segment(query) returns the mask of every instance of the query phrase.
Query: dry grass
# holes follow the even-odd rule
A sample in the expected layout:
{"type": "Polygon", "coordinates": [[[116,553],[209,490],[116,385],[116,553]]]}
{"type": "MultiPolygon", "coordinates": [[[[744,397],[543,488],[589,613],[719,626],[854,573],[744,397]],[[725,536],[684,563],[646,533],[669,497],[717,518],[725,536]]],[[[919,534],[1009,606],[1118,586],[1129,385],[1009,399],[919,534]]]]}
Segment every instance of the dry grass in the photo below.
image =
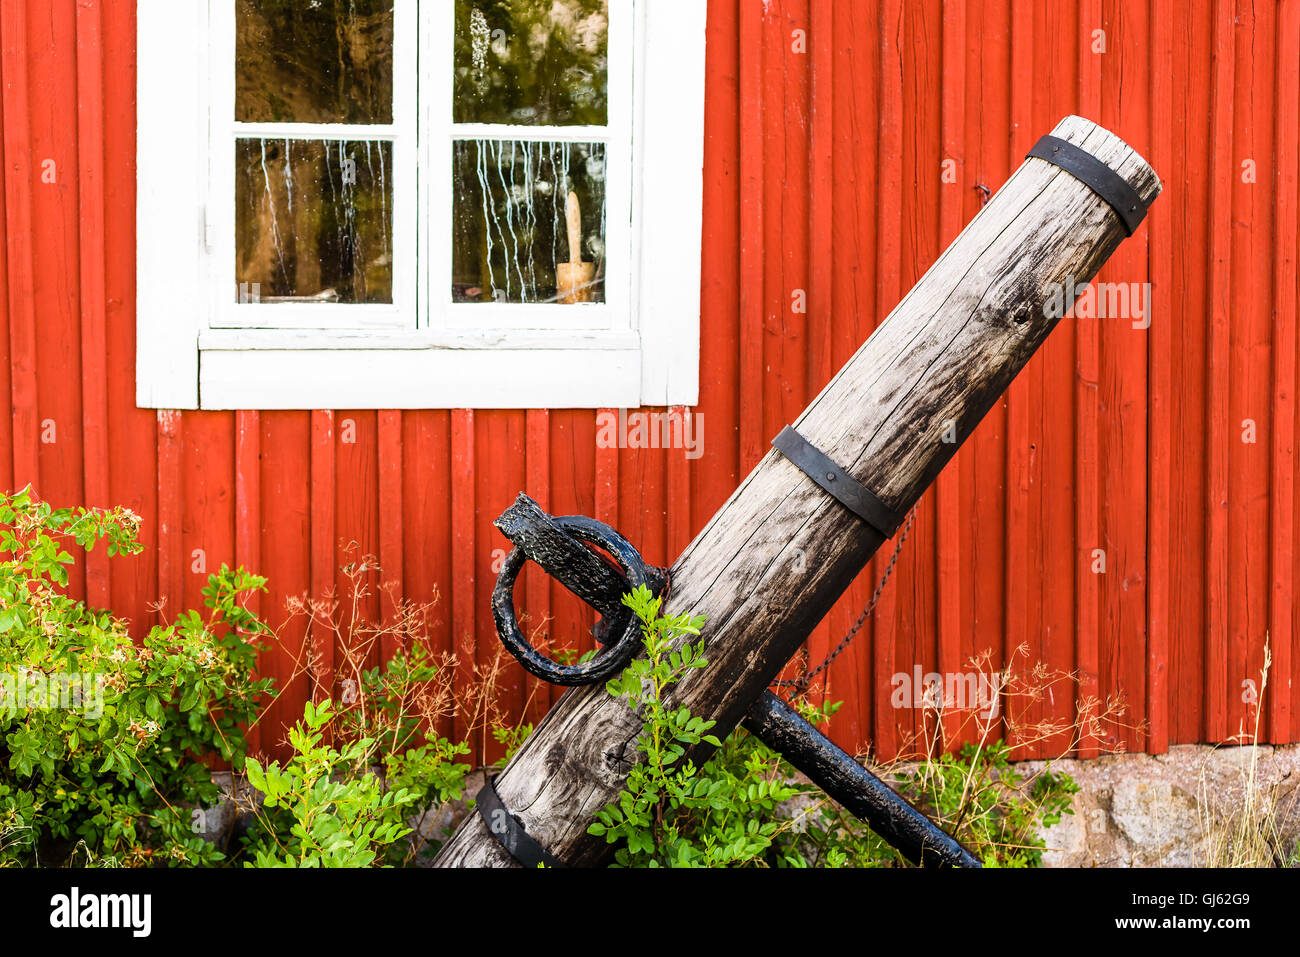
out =
{"type": "Polygon", "coordinates": [[[1088,749],[1101,753],[1124,753],[1126,734],[1145,735],[1146,723],[1127,721],[1127,703],[1123,695],[1113,694],[1104,701],[1094,695],[1079,695],[1083,681],[1079,672],[1055,669],[1040,661],[1030,665],[1028,645],[1017,646],[1002,669],[992,669],[992,652],[987,650],[967,661],[966,668],[996,690],[997,705],[963,706],[949,699],[928,701],[922,712],[921,728],[903,740],[899,748],[900,760],[931,760],[968,742],[974,745],[976,755],[1000,739],[1022,754],[1038,752],[1049,746],[1052,754],[1035,760],[1055,760],[1088,749]],[[1075,716],[1070,720],[1034,716],[1044,705],[1060,698],[1075,701],[1075,716]]]}
{"type": "MultiPolygon", "coordinates": [[[[952,787],[952,764],[944,765],[939,757],[970,743],[974,751],[970,760],[961,763],[960,795],[954,813],[940,815],[936,822],[960,838],[969,837],[972,816],[988,806],[1003,807],[1010,798],[1030,804],[1037,819],[1044,809],[1034,796],[1034,785],[1050,766],[1050,762],[1024,775],[1012,794],[1002,775],[984,757],[998,740],[1013,746],[1012,755],[1050,750],[1050,759],[1070,756],[1085,749],[1099,753],[1122,753],[1129,733],[1139,738],[1146,733],[1145,723],[1128,721],[1126,700],[1119,694],[1104,699],[1079,692],[1084,683],[1080,672],[1055,669],[1041,662],[1030,663],[1028,645],[1016,648],[1001,669],[994,669],[990,650],[968,660],[966,668],[979,676],[980,686],[995,689],[996,703],[986,700],[975,705],[932,695],[924,704],[918,730],[901,742],[897,758],[873,766],[882,778],[905,773],[922,793],[941,787],[952,787]],[[1041,716],[1047,706],[1063,697],[1075,704],[1073,720],[1041,716]]],[[[1010,845],[998,848],[999,854],[1029,849],[1028,845],[1010,845]]]]}
{"type": "Polygon", "coordinates": [[[1265,786],[1259,779],[1259,750],[1260,724],[1272,661],[1270,648],[1266,640],[1258,694],[1253,704],[1252,729],[1234,736],[1233,744],[1251,747],[1250,760],[1241,772],[1239,783],[1240,799],[1225,798],[1222,787],[1210,788],[1204,768],[1201,774],[1199,808],[1201,828],[1205,836],[1203,866],[1214,868],[1250,868],[1296,866],[1300,863],[1300,849],[1284,837],[1282,824],[1290,815],[1300,790],[1293,790],[1287,799],[1280,794],[1281,781],[1265,786]]]}
{"type": "MultiPolygon", "coordinates": [[[[286,602],[284,620],[272,629],[272,643],[289,662],[288,674],[279,680],[270,700],[276,700],[305,677],[314,704],[331,697],[342,712],[349,712],[351,722],[385,743],[385,751],[393,752],[407,743],[397,737],[397,725],[414,719],[419,727],[468,742],[479,756],[487,753],[490,741],[519,734],[522,719],[502,708],[502,679],[513,659],[499,646],[485,663],[475,660],[471,637],[459,652],[430,653],[429,661],[436,669],[432,678],[416,683],[386,682],[384,691],[399,702],[395,712],[377,714],[365,689],[364,673],[384,664],[392,654],[411,654],[438,644],[432,636],[441,595],[435,591],[430,600],[421,602],[399,599],[391,587],[379,585],[381,568],[374,556],[361,553],[355,542],[343,547],[348,560],[339,570],[346,581],[341,594],[291,596],[286,602]],[[332,665],[326,661],[326,649],[332,651],[332,665]],[[369,611],[376,606],[382,610],[377,617],[369,611]],[[288,638],[301,633],[301,641],[288,638]]],[[[528,714],[538,685],[533,682],[522,713],[528,714]]],[[[286,747],[285,729],[275,729],[286,747]]],[[[250,729],[269,713],[265,707],[250,729]]]]}

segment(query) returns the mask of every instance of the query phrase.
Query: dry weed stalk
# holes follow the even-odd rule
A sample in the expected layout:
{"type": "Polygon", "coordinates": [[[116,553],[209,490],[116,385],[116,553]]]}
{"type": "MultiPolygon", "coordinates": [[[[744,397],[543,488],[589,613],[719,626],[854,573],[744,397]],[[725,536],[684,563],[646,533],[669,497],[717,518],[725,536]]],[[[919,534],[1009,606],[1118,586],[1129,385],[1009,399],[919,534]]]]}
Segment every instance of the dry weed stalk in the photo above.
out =
{"type": "MultiPolygon", "coordinates": [[[[944,778],[955,766],[961,768],[960,791],[955,813],[938,817],[941,826],[960,837],[975,810],[1007,797],[1011,790],[991,761],[982,760],[995,742],[1003,741],[1018,751],[1034,751],[1050,745],[1056,759],[1089,747],[1105,753],[1123,752],[1126,733],[1145,734],[1145,724],[1127,721],[1127,703],[1122,694],[1112,694],[1104,700],[1092,695],[1077,695],[1083,678],[1079,672],[1057,669],[1040,662],[1028,664],[1028,644],[1018,646],[1001,669],[994,669],[989,649],[967,661],[968,674],[975,674],[978,687],[991,689],[996,698],[975,703],[956,701],[949,693],[928,695],[924,700],[919,729],[902,739],[895,759],[873,763],[866,748],[858,752],[881,778],[892,780],[903,774],[923,793],[953,784],[944,778]],[[1033,717],[1037,709],[1066,693],[1076,706],[1073,720],[1033,717]],[[940,758],[966,744],[972,747],[969,760],[955,765],[940,758]]],[[[1034,784],[1050,766],[1050,760],[1018,783],[1015,796],[1033,804],[1036,812],[1042,807],[1034,798],[1034,784]]],[[[1004,849],[1026,849],[1026,845],[1002,845],[1004,849]]]]}
{"type": "MultiPolygon", "coordinates": [[[[450,722],[455,719],[458,738],[475,745],[482,756],[495,729],[518,732],[518,717],[507,713],[499,701],[503,674],[510,660],[499,646],[485,664],[475,661],[472,636],[467,636],[459,652],[433,653],[436,610],[442,598],[436,588],[428,601],[399,599],[392,584],[376,585],[382,569],[374,556],[363,553],[354,541],[342,547],[347,560],[339,569],[346,581],[341,597],[332,589],[323,596],[299,595],[286,599],[286,618],[271,630],[271,641],[282,653],[289,652],[290,668],[273,693],[274,701],[300,678],[306,677],[314,704],[332,698],[357,737],[373,737],[385,753],[394,753],[410,745],[415,735],[441,729],[451,734],[450,722]],[[388,661],[395,655],[424,656],[433,674],[418,682],[406,681],[385,669],[388,661]],[[286,636],[299,630],[305,635],[296,654],[286,636]],[[365,674],[379,667],[378,687],[369,687],[365,674]],[[377,618],[368,613],[377,598],[381,613],[377,618]],[[324,649],[332,650],[332,673],[325,660],[324,649]],[[375,697],[388,703],[384,709],[376,708],[375,697]]],[[[278,729],[279,743],[287,745],[286,729],[278,729]]],[[[532,704],[533,687],[524,709],[532,704]]]]}

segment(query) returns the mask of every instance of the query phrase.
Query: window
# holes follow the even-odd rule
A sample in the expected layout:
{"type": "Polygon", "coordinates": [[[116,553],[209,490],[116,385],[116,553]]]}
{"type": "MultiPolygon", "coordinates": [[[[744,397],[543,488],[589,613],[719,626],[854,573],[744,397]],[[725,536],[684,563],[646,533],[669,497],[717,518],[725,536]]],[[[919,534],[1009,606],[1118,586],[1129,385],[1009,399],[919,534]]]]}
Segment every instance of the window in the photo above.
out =
{"type": "Polygon", "coordinates": [[[212,0],[194,4],[141,0],[138,5],[138,390],[139,405],[164,408],[577,407],[694,404],[698,395],[704,0],[212,0]]]}

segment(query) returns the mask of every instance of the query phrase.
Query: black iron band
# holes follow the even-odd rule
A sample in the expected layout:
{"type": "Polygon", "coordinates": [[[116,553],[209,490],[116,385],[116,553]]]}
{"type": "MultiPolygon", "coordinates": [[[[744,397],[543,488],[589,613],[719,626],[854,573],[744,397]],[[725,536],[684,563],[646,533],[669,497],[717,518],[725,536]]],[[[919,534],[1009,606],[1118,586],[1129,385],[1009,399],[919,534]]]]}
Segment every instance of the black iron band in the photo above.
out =
{"type": "Polygon", "coordinates": [[[1129,183],[1113,169],[1087,151],[1063,139],[1045,134],[1025,156],[1042,159],[1070,173],[1090,188],[1116,212],[1129,235],[1134,233],[1146,215],[1147,205],[1129,183]]]}
{"type": "Polygon", "coordinates": [[[476,797],[476,807],[488,830],[516,861],[524,867],[533,868],[543,865],[554,868],[565,868],[565,864],[549,852],[527,833],[523,825],[505,806],[495,788],[495,777],[488,779],[476,797]]]}
{"type": "Polygon", "coordinates": [[[786,426],[772,442],[773,446],[821,488],[888,539],[893,536],[905,517],[893,510],[861,483],[808,441],[791,426],[786,426]]]}

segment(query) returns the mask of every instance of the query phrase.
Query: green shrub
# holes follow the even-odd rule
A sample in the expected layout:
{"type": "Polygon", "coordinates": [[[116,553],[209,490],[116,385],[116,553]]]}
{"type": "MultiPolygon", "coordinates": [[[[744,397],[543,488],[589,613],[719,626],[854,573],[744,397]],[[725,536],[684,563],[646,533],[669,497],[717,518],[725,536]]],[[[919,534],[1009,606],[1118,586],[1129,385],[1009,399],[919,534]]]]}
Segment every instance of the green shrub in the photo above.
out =
{"type": "Polygon", "coordinates": [[[623,599],[642,624],[647,657],[635,659],[619,677],[607,683],[607,690],[644,716],[645,726],[636,744],[642,759],[632,767],[619,798],[600,811],[588,832],[620,845],[614,854],[617,866],[728,866],[752,862],[771,846],[777,832],[790,824],[778,816],[778,808],[799,793],[777,774],[775,757],[753,748],[743,755],[736,747],[723,748],[718,738],[707,733],[714,723],[692,715],[687,708],[667,708],[664,703],[664,692],[691,671],[708,665],[697,646],[686,643],[674,649],[677,638],[697,634],[704,619],[660,615],[661,602],[644,585],[623,599]],[[687,747],[703,742],[723,750],[702,770],[683,758],[687,747]]]}
{"type": "Polygon", "coordinates": [[[358,697],[338,712],[332,702],[306,703],[303,721],[289,732],[295,756],[284,766],[247,760],[247,781],[264,796],[252,802],[253,822],[243,839],[241,855],[247,867],[358,867],[408,864],[437,852],[442,840],[423,835],[425,818],[463,796],[464,779],[471,766],[455,759],[469,751],[467,742],[452,743],[431,731],[427,689],[439,672],[422,643],[416,643],[410,652],[398,652],[382,667],[362,672],[358,697]],[[324,743],[325,734],[334,732],[338,746],[324,743]]]}
{"type": "Polygon", "coordinates": [[[264,586],[264,579],[222,566],[203,590],[208,614],[188,611],[167,627],[154,627],[140,645],[132,644],[125,622],[68,596],[69,541],[88,550],[103,544],[110,555],[139,553],[139,517],[124,509],[53,509],[26,491],[0,497],[0,659],[0,863],[53,865],[106,858],[133,865],[156,863],[210,864],[222,859],[219,851],[192,832],[193,809],[219,797],[203,758],[215,755],[239,768],[247,750],[242,729],[253,718],[270,683],[253,678],[257,642],[267,629],[241,605],[245,595],[264,586]]]}
{"type": "Polygon", "coordinates": [[[258,812],[266,840],[250,845],[255,859],[246,866],[267,867],[370,867],[383,849],[412,831],[404,823],[403,812],[415,799],[415,795],[404,788],[385,790],[379,778],[363,764],[375,742],[365,738],[346,744],[341,751],[323,743],[323,732],[334,717],[330,700],[323,701],[318,707],[307,701],[303,721],[290,730],[289,739],[296,754],[284,768],[277,761],[264,767],[251,757],[246,764],[249,782],[263,794],[264,809],[285,811],[289,820],[273,820],[258,812]]]}
{"type": "MultiPolygon", "coordinates": [[[[258,644],[275,635],[243,605],[266,580],[223,565],[203,590],[206,612],[188,611],[134,645],[123,621],[68,596],[69,543],[118,555],[139,553],[139,518],[126,509],[54,509],[25,492],[0,496],[0,777],[0,865],[144,866],[162,864],[326,867],[409,865],[439,849],[449,803],[463,798],[469,745],[441,738],[433,729],[454,712],[514,754],[532,726],[509,727],[491,705],[495,670],[466,701],[453,694],[448,660],[433,661],[420,632],[428,608],[402,607],[398,624],[330,623],[340,637],[347,691],[338,702],[309,703],[289,737],[294,756],[284,763],[246,760],[245,731],[260,715],[272,682],[254,677],[258,644]],[[257,789],[250,822],[231,846],[214,847],[195,832],[196,810],[221,798],[207,764],[221,758],[257,789]],[[380,667],[366,668],[382,638],[397,637],[404,649],[380,667]]],[[[807,782],[778,754],[741,729],[719,742],[711,722],[664,703],[668,690],[692,671],[708,666],[698,643],[678,643],[697,635],[703,619],[662,615],[660,602],[642,587],[624,599],[642,624],[646,651],[606,688],[645,717],[635,764],[618,799],[600,811],[590,830],[615,846],[616,866],[898,866],[898,852],[807,782]],[[685,759],[687,748],[703,743],[717,749],[702,768],[685,759]]],[[[984,743],[895,770],[895,787],[992,866],[1038,866],[1043,850],[1035,829],[1069,812],[1074,781],[1049,770],[1027,780],[1000,742],[984,743]]],[[[807,720],[825,724],[838,706],[797,703],[807,720]]],[[[359,584],[375,567],[364,561],[344,569],[359,584]]]]}

